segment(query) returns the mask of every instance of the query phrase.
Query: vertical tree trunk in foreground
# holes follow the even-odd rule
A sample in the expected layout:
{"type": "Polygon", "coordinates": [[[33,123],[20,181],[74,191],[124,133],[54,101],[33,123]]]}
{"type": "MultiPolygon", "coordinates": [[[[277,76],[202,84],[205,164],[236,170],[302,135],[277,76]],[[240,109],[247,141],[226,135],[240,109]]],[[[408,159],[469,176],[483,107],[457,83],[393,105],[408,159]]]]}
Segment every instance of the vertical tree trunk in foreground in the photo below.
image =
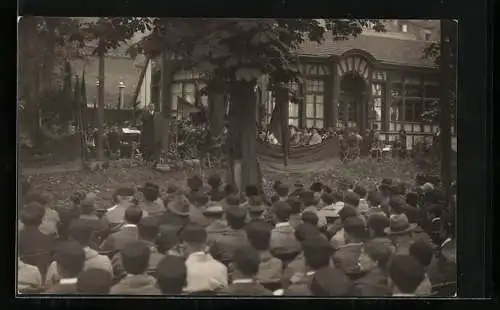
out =
{"type": "Polygon", "coordinates": [[[230,126],[230,141],[232,149],[231,154],[233,160],[241,159],[241,174],[240,189],[244,189],[248,185],[259,185],[259,177],[256,152],[256,141],[257,129],[255,116],[256,114],[256,101],[254,88],[255,82],[239,81],[233,84],[231,88],[230,126]]]}
{"type": "Polygon", "coordinates": [[[289,136],[288,123],[288,117],[289,92],[288,88],[283,85],[279,85],[276,90],[276,105],[280,107],[279,116],[279,122],[281,130],[281,137],[279,138],[281,141],[284,163],[284,167],[288,165],[289,136]]]}
{"type": "Polygon", "coordinates": [[[212,137],[215,138],[219,136],[223,133],[224,128],[225,108],[225,98],[224,93],[220,92],[214,92],[210,94],[209,99],[210,100],[209,105],[210,132],[212,137]]]}
{"type": "Polygon", "coordinates": [[[449,204],[451,194],[450,190],[451,178],[451,120],[450,101],[452,98],[451,91],[455,86],[452,81],[451,66],[451,60],[450,56],[451,50],[451,45],[450,38],[452,35],[453,28],[450,20],[441,20],[441,69],[441,85],[440,108],[440,131],[441,153],[441,180],[445,193],[445,197],[447,205],[449,204]]]}
{"type": "Polygon", "coordinates": [[[99,83],[98,92],[98,125],[97,148],[97,157],[98,161],[104,161],[104,147],[103,143],[104,131],[104,110],[105,106],[104,99],[104,84],[105,80],[104,76],[105,70],[105,55],[104,42],[99,42],[98,52],[99,60],[98,79],[99,83]]]}
{"type": "Polygon", "coordinates": [[[162,117],[161,132],[156,133],[160,140],[161,145],[161,149],[165,154],[168,152],[170,140],[169,139],[171,134],[170,129],[172,107],[171,88],[173,68],[171,62],[168,58],[168,54],[164,52],[161,57],[161,109],[162,117]]]}

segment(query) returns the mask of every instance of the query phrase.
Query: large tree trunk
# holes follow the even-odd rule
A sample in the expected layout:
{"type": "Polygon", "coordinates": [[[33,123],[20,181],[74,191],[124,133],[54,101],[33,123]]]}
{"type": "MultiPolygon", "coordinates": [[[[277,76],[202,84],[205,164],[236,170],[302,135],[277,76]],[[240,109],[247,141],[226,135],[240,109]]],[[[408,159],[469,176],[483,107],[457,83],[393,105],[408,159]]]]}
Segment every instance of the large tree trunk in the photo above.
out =
{"type": "Polygon", "coordinates": [[[104,113],[105,105],[104,100],[105,66],[105,51],[103,42],[99,42],[98,52],[99,58],[98,81],[99,79],[98,96],[98,126],[97,149],[97,157],[98,161],[104,161],[104,147],[103,143],[104,131],[104,113]]]}
{"type": "Polygon", "coordinates": [[[161,128],[162,128],[160,133],[156,133],[160,140],[161,145],[161,149],[163,153],[167,154],[169,149],[171,132],[170,128],[172,108],[172,100],[171,89],[172,79],[174,68],[172,62],[169,58],[169,53],[163,52],[161,58],[161,107],[162,117],[161,128]]]}
{"type": "Polygon", "coordinates": [[[213,138],[220,136],[223,132],[224,127],[225,109],[225,98],[224,93],[220,92],[215,92],[210,94],[209,99],[209,113],[210,133],[213,138]]]}
{"type": "Polygon", "coordinates": [[[441,20],[441,71],[442,79],[441,83],[440,114],[441,168],[441,179],[444,190],[447,204],[450,201],[451,195],[450,187],[451,183],[451,113],[450,108],[452,97],[452,91],[455,87],[452,77],[451,61],[450,57],[451,51],[450,37],[454,35],[452,34],[453,28],[452,21],[446,20],[441,20]]]}
{"type": "Polygon", "coordinates": [[[256,141],[257,129],[255,117],[256,113],[256,104],[254,87],[256,82],[239,81],[231,85],[230,129],[230,135],[232,150],[232,154],[233,160],[237,160],[241,159],[241,174],[240,189],[244,189],[248,185],[259,185],[260,182],[257,162],[256,149],[256,141]]]}

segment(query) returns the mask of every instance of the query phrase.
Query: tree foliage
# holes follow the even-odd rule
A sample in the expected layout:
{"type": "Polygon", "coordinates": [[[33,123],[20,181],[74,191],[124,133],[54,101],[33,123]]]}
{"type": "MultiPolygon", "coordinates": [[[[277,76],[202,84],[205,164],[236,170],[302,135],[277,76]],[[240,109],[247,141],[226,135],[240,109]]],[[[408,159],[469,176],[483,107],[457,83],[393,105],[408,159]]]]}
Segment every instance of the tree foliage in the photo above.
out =
{"type": "MultiPolygon", "coordinates": [[[[457,115],[456,114],[456,102],[457,98],[456,89],[456,83],[457,79],[456,72],[457,57],[456,59],[457,51],[457,32],[448,34],[449,36],[451,49],[450,54],[450,63],[452,75],[451,77],[454,82],[450,85],[455,85],[450,91],[451,101],[450,99],[451,104],[450,109],[453,116],[457,115]]],[[[423,57],[426,58],[433,59],[436,66],[441,68],[441,44],[438,42],[433,42],[426,46],[423,52],[423,57]]],[[[439,100],[435,100],[422,114],[422,119],[427,122],[434,123],[438,122],[440,113],[440,105],[439,100]]]]}

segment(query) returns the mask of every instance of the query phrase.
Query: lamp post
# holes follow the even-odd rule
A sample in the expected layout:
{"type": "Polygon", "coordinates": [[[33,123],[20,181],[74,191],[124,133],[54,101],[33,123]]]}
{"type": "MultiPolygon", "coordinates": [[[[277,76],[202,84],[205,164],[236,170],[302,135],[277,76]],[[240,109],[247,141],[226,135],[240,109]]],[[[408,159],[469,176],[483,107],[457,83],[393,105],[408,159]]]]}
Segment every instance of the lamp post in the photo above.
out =
{"type": "Polygon", "coordinates": [[[121,109],[123,107],[124,95],[124,88],[126,87],[122,80],[120,81],[118,85],[119,95],[118,105],[118,109],[121,109]]]}

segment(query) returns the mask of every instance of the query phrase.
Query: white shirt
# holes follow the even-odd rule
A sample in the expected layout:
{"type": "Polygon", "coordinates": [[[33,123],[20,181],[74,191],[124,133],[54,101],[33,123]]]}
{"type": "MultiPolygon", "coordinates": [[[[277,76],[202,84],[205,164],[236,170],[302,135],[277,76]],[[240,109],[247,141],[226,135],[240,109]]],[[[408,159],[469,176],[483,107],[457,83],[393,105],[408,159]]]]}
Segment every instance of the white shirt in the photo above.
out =
{"type": "Polygon", "coordinates": [[[208,253],[202,252],[201,251],[190,254],[186,261],[187,275],[187,285],[185,289],[186,292],[212,291],[221,288],[227,287],[228,283],[228,275],[227,268],[222,264],[216,260],[208,253]]]}
{"type": "Polygon", "coordinates": [[[242,279],[237,279],[233,280],[232,284],[238,284],[238,283],[242,284],[247,283],[252,283],[255,281],[252,279],[244,278],[242,279]]]}
{"type": "Polygon", "coordinates": [[[285,227],[290,226],[290,223],[288,222],[280,222],[282,223],[277,223],[275,226],[275,228],[285,227]]]}
{"type": "Polygon", "coordinates": [[[62,278],[64,279],[60,279],[59,284],[76,284],[78,280],[77,278],[64,278],[66,279],[62,278]]]}

